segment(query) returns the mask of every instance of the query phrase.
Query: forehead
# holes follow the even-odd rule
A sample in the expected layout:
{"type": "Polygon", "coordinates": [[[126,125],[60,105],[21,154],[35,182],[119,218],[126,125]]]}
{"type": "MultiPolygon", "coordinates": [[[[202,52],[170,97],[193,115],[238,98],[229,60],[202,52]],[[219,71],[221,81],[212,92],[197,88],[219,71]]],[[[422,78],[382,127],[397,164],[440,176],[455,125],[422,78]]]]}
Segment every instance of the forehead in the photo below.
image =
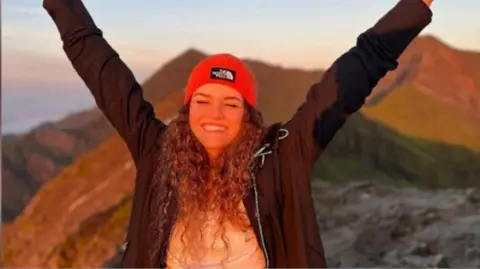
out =
{"type": "Polygon", "coordinates": [[[235,97],[241,100],[243,100],[243,99],[240,93],[236,90],[231,87],[224,85],[220,84],[216,84],[210,83],[211,84],[207,84],[203,85],[196,90],[194,95],[192,96],[203,96],[207,95],[208,97],[217,98],[235,97]]]}

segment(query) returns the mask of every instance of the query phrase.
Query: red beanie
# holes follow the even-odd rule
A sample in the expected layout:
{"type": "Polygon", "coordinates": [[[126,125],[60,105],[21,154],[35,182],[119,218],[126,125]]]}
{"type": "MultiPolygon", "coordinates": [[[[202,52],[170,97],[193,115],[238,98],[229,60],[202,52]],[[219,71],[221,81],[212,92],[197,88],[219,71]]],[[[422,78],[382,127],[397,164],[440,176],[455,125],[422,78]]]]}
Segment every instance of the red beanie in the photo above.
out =
{"type": "Polygon", "coordinates": [[[203,60],[195,66],[190,75],[185,91],[184,104],[188,103],[193,93],[204,84],[213,83],[229,86],[238,91],[249,104],[254,107],[256,106],[257,92],[253,75],[246,65],[239,59],[229,54],[217,54],[210,56],[203,60]]]}

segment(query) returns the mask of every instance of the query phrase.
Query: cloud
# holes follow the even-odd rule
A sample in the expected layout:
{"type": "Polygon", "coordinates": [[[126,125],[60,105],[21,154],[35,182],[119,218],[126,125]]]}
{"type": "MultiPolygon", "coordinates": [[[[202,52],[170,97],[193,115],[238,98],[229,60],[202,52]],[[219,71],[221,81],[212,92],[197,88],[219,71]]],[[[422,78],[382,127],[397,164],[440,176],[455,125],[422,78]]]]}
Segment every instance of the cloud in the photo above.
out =
{"type": "Polygon", "coordinates": [[[4,23],[2,26],[2,51],[5,49],[11,49],[33,51],[44,53],[57,54],[61,51],[61,42],[59,34],[52,27],[52,32],[42,28],[38,29],[14,24],[4,23]]]}
{"type": "MultiPolygon", "coordinates": [[[[15,85],[22,84],[22,89],[27,89],[31,86],[44,83],[60,85],[81,85],[83,83],[60,47],[57,53],[42,53],[37,51],[17,50],[11,48],[9,49],[2,49],[2,84],[7,85],[15,85]]],[[[116,49],[124,62],[128,65],[135,75],[138,81],[142,82],[163,64],[175,55],[165,52],[157,51],[128,45],[126,46],[116,46],[116,49]]],[[[7,91],[9,87],[3,87],[7,91]]]]}
{"type": "MultiPolygon", "coordinates": [[[[11,23],[2,25],[2,54],[6,56],[7,60],[1,59],[7,66],[15,66],[20,67],[27,63],[32,68],[38,71],[45,72],[40,66],[46,65],[53,70],[64,69],[65,64],[69,64],[66,59],[61,40],[56,28],[53,24],[47,29],[46,27],[38,29],[11,23]]],[[[141,42],[127,38],[115,29],[110,29],[105,36],[107,40],[115,50],[119,53],[121,57],[134,71],[139,76],[143,78],[186,48],[171,48],[175,46],[163,47],[159,49],[152,48],[153,44],[141,42]]]]}
{"type": "Polygon", "coordinates": [[[31,81],[35,83],[42,82],[50,82],[55,81],[61,83],[65,83],[78,82],[78,77],[75,76],[73,68],[68,63],[66,58],[62,59],[53,55],[43,54],[27,51],[13,50],[2,51],[2,80],[9,81],[31,81]]]}

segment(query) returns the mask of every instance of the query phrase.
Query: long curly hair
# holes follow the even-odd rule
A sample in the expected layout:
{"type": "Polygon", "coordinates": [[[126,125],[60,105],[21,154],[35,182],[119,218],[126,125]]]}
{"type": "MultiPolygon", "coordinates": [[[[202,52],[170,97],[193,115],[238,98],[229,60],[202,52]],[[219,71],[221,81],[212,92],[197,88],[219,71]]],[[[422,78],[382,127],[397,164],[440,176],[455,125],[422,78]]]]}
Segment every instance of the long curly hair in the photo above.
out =
{"type": "Polygon", "coordinates": [[[157,257],[165,244],[165,240],[158,240],[166,221],[172,221],[176,227],[183,227],[180,236],[183,247],[182,256],[187,256],[199,258],[203,255],[201,241],[211,216],[216,216],[220,228],[215,233],[220,236],[228,250],[228,243],[224,235],[226,224],[233,225],[244,231],[250,229],[248,218],[243,209],[239,206],[251,182],[247,170],[251,163],[254,152],[264,134],[263,119],[261,113],[245,102],[245,112],[240,133],[230,146],[226,148],[219,159],[213,164],[209,158],[205,149],[192,131],[189,124],[189,105],[183,106],[180,110],[178,116],[171,121],[161,140],[161,149],[158,156],[153,181],[153,202],[150,213],[154,215],[150,228],[151,236],[155,241],[149,255],[153,261],[157,257]],[[169,205],[173,200],[177,205],[174,219],[167,220],[164,216],[169,205]]]}

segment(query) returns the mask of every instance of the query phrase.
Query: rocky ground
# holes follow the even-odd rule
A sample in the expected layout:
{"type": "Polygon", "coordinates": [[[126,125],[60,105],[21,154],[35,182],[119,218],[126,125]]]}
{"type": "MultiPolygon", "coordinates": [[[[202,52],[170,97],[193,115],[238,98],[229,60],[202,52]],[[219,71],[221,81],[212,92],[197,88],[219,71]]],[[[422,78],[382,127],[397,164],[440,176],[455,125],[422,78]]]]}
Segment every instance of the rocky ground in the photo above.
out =
{"type": "Polygon", "coordinates": [[[415,189],[400,189],[371,182],[356,182],[338,186],[323,181],[314,181],[312,187],[313,196],[316,203],[317,218],[321,231],[329,267],[361,267],[365,268],[378,267],[393,267],[480,268],[480,189],[426,191],[415,189]]]}
{"type": "MultiPolygon", "coordinates": [[[[317,217],[321,232],[329,268],[398,268],[402,267],[441,268],[480,268],[480,189],[446,190],[434,190],[402,189],[373,182],[366,181],[337,185],[315,179],[312,184],[313,197],[316,203],[317,217]]],[[[106,269],[119,266],[120,254],[104,264],[106,269]]]]}

